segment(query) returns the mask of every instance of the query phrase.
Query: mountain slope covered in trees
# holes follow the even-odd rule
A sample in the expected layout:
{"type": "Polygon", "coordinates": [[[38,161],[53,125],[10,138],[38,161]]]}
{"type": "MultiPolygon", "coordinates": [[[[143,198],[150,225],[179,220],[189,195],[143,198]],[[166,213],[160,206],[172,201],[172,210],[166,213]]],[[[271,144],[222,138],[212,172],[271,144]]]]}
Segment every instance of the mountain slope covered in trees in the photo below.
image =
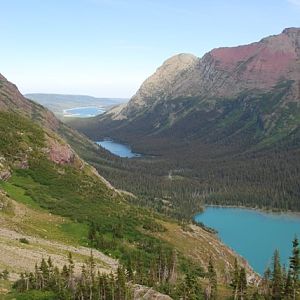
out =
{"type": "MultiPolygon", "coordinates": [[[[105,161],[96,163],[99,170],[118,187],[128,186],[134,192],[149,197],[143,201],[162,210],[164,206],[155,200],[158,191],[160,199],[168,199],[183,212],[191,215],[199,203],[229,204],[288,210],[300,210],[299,194],[300,164],[300,28],[287,28],[280,34],[264,38],[258,42],[243,46],[213,49],[201,58],[188,54],[180,54],[169,59],[151,76],[147,79],[125,107],[114,109],[102,116],[90,119],[70,121],[70,125],[82,132],[94,140],[110,137],[130,144],[136,152],[148,154],[153,157],[150,164],[148,156],[131,162],[115,160],[112,164],[105,161]],[[138,170],[146,170],[142,176],[138,170]],[[126,179],[119,174],[127,174],[126,179]]],[[[89,160],[96,162],[97,158],[89,160]]]]}

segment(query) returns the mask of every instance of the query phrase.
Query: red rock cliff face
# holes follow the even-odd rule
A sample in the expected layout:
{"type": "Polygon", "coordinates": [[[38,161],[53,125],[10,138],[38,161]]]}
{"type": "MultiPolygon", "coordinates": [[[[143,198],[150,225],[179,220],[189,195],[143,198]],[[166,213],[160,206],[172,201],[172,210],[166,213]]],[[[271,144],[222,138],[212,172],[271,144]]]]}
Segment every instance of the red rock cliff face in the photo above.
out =
{"type": "Polygon", "coordinates": [[[299,56],[300,30],[291,28],[291,29],[284,30],[282,34],[265,38],[259,42],[248,45],[229,48],[220,48],[212,50],[210,54],[215,61],[215,68],[231,73],[238,80],[251,88],[268,89],[275,85],[281,78],[299,80],[299,74],[300,70],[299,65],[299,56]]]}

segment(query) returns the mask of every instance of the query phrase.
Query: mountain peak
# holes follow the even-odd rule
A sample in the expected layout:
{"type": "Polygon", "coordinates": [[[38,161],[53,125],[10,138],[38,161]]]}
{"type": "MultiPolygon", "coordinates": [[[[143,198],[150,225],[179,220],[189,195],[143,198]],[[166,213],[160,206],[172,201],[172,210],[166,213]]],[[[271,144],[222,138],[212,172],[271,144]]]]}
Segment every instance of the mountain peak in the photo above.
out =
{"type": "Polygon", "coordinates": [[[173,56],[166,60],[163,64],[163,66],[171,65],[175,65],[188,66],[194,63],[199,59],[195,56],[195,55],[187,53],[181,53],[173,56]]]}
{"type": "Polygon", "coordinates": [[[162,76],[165,78],[166,75],[169,82],[171,80],[170,76],[173,77],[173,74],[178,73],[180,72],[188,69],[195,65],[199,59],[195,55],[186,53],[181,53],[171,57],[165,61],[163,63],[157,70],[155,74],[153,74],[160,77],[162,76]]]}
{"type": "Polygon", "coordinates": [[[282,34],[292,35],[296,34],[299,35],[300,33],[300,28],[298,27],[288,27],[290,28],[285,28],[282,32],[282,34]]]}

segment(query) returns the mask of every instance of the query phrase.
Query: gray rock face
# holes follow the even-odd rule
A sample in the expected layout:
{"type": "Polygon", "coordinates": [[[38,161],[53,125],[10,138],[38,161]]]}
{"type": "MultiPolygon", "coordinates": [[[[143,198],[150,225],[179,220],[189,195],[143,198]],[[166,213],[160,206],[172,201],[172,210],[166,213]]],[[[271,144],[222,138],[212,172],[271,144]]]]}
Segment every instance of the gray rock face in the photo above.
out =
{"type": "Polygon", "coordinates": [[[200,60],[195,56],[191,54],[178,54],[165,61],[162,66],[158,68],[156,72],[146,80],[136,94],[132,98],[130,102],[120,111],[116,111],[114,115],[114,119],[123,119],[135,114],[138,111],[154,105],[154,104],[171,96],[179,95],[185,93],[186,81],[190,76],[189,74],[195,69],[200,60]]]}
{"type": "Polygon", "coordinates": [[[134,300],[172,300],[172,298],[166,295],[160,293],[156,291],[151,288],[140,285],[136,285],[134,288],[134,300]]]}

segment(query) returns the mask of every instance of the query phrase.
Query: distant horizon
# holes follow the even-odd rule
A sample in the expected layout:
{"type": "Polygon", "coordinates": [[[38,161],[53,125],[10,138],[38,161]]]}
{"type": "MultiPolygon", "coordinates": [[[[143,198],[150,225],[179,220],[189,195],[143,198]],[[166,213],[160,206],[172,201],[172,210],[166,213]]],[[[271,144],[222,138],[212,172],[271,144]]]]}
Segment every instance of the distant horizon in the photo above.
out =
{"type": "Polygon", "coordinates": [[[22,94],[38,93],[49,94],[90,95],[99,98],[132,98],[144,80],[152,74],[167,58],[180,53],[189,53],[201,57],[213,48],[237,46],[256,42],[265,37],[281,33],[283,29],[291,27],[300,27],[300,0],[272,0],[261,1],[257,0],[241,2],[237,0],[226,1],[222,0],[207,1],[189,0],[184,2],[177,0],[128,0],[65,0],[41,1],[35,0],[21,1],[14,0],[3,3],[0,13],[0,28],[6,28],[2,31],[1,66],[0,73],[17,85],[22,94]]]}
{"type": "Polygon", "coordinates": [[[22,93],[23,96],[27,97],[29,95],[49,95],[66,96],[71,96],[86,97],[90,97],[98,99],[130,99],[127,97],[101,97],[92,95],[84,94],[70,94],[66,93],[46,92],[31,92],[29,93],[22,93]]]}

